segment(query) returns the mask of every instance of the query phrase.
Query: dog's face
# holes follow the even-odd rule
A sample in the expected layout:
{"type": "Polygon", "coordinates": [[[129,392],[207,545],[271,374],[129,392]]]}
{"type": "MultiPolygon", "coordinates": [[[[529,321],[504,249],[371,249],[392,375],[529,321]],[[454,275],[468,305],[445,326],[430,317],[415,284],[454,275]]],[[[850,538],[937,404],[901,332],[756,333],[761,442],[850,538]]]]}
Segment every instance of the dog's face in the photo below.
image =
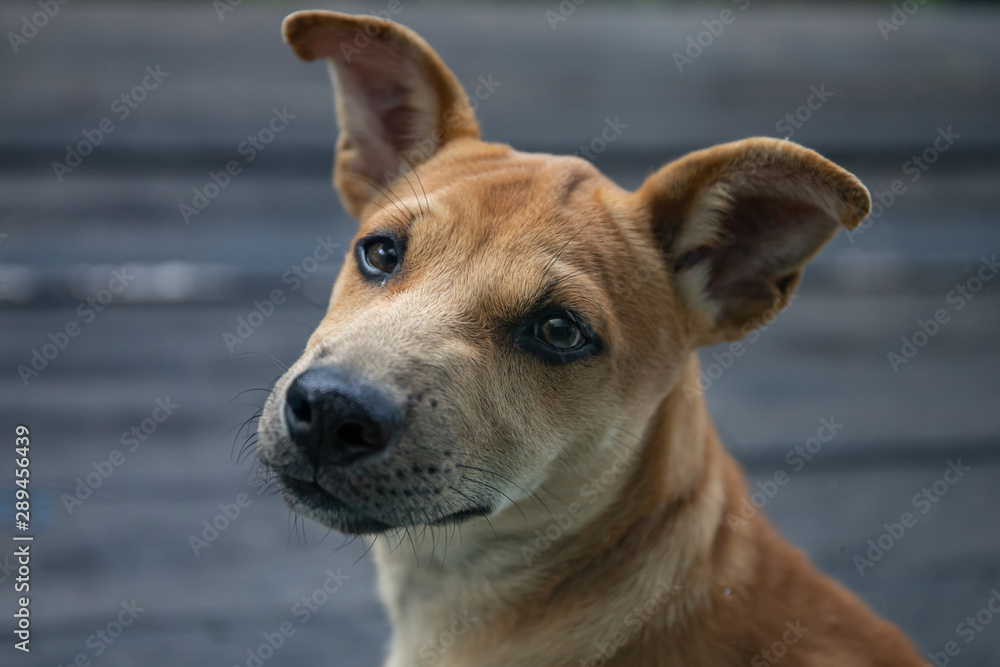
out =
{"type": "Polygon", "coordinates": [[[285,23],[285,37],[303,59],[327,58],[333,67],[340,129],[335,181],[346,207],[362,222],[331,296],[329,310],[300,358],[276,385],[261,417],[258,457],[278,475],[286,499],[295,510],[346,533],[378,533],[402,526],[448,523],[502,512],[555,474],[576,468],[610,445],[616,428],[642,429],[634,423],[677,385],[680,370],[696,345],[740,338],[768,310],[785,304],[806,260],[842,225],[855,226],[868,211],[868,193],[851,175],[804,148],[771,139],[748,140],[692,154],[659,170],[635,194],[622,191],[583,159],[521,153],[481,141],[471,108],[454,77],[420,38],[401,26],[371,18],[309,11],[293,15],[285,23]]]}

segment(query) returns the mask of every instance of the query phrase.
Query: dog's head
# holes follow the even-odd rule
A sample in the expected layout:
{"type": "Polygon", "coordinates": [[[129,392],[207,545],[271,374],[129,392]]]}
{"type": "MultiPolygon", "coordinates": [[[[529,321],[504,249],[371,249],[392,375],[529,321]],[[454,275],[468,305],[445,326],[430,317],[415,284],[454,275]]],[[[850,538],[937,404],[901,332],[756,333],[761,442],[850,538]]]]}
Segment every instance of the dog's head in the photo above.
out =
{"type": "Polygon", "coordinates": [[[842,226],[855,227],[869,211],[869,194],[854,177],[817,154],[787,141],[754,138],[691,154],[658,170],[634,194],[618,188],[584,159],[521,153],[481,141],[472,106],[455,78],[421,37],[392,21],[324,12],[302,12],[287,18],[284,35],[300,58],[330,62],[340,129],[334,179],[345,206],[361,223],[334,288],[327,313],[300,358],[276,385],[262,416],[258,457],[275,472],[293,509],[344,532],[375,533],[413,524],[440,524],[500,513],[559,471],[572,470],[608,447],[616,427],[633,426],[675,388],[694,347],[744,336],[766,311],[785,305],[807,261],[842,226]]]}

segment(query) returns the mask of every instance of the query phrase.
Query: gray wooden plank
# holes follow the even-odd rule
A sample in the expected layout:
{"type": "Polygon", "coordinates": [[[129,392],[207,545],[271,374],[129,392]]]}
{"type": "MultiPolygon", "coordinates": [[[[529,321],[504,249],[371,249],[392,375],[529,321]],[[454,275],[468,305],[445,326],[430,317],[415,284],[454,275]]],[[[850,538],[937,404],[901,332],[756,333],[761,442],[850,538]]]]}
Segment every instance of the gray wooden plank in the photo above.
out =
{"type": "MultiPolygon", "coordinates": [[[[553,32],[540,5],[463,7],[403,3],[398,20],[418,30],[438,49],[466,86],[474,90],[478,77],[492,74],[501,85],[479,108],[488,135],[528,145],[575,145],[590,138],[608,114],[619,114],[631,127],[620,139],[624,145],[697,146],[717,139],[773,133],[778,120],[805,102],[811,86],[825,84],[835,95],[800,132],[819,146],[884,147],[919,144],[941,124],[953,124],[969,142],[996,142],[1000,59],[993,29],[997,10],[955,11],[926,7],[892,39],[885,41],[876,26],[892,9],[878,4],[800,8],[753,3],[682,73],[672,58],[719,13],[718,7],[649,7],[628,11],[589,3],[553,32]],[[894,107],[905,103],[905,123],[894,107]]],[[[8,53],[0,62],[2,77],[19,92],[7,103],[2,131],[8,143],[30,142],[60,147],[109,113],[112,100],[135,85],[146,66],[160,64],[171,75],[108,138],[109,144],[196,145],[226,141],[262,125],[274,105],[287,105],[298,117],[282,141],[309,143],[330,138],[330,99],[323,68],[299,63],[279,40],[280,19],[294,7],[267,8],[244,5],[220,22],[210,4],[70,6],[17,54],[8,53]]],[[[1,7],[3,25],[14,25],[34,5],[28,2],[1,7]]],[[[383,3],[336,3],[340,11],[384,9],[383,3]]]]}

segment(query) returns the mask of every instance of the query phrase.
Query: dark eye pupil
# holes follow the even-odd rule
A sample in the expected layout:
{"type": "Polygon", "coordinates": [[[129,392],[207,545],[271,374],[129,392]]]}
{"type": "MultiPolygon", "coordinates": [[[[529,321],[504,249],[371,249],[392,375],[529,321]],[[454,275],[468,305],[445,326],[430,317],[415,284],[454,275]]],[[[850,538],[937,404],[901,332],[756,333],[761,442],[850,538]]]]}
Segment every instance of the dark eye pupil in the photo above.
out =
{"type": "Polygon", "coordinates": [[[550,346],[560,349],[571,349],[576,347],[582,342],[583,336],[575,322],[565,317],[555,317],[544,321],[538,326],[537,333],[538,337],[550,346]]]}
{"type": "Polygon", "coordinates": [[[390,273],[394,270],[398,262],[398,254],[396,248],[386,241],[379,240],[374,242],[369,245],[366,251],[366,260],[371,267],[379,271],[390,273]]]}

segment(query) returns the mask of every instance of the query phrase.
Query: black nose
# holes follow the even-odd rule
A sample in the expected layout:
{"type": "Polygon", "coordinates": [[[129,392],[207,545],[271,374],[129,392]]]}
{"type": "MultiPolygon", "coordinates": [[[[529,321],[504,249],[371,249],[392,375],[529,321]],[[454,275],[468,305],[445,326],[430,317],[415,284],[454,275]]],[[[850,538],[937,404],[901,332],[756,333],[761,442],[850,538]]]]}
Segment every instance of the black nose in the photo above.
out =
{"type": "Polygon", "coordinates": [[[286,393],[285,418],[292,441],[305,451],[315,466],[324,463],[335,465],[346,465],[383,450],[391,444],[399,430],[401,417],[397,406],[377,388],[334,367],[315,367],[307,370],[293,380],[286,393]]]}

